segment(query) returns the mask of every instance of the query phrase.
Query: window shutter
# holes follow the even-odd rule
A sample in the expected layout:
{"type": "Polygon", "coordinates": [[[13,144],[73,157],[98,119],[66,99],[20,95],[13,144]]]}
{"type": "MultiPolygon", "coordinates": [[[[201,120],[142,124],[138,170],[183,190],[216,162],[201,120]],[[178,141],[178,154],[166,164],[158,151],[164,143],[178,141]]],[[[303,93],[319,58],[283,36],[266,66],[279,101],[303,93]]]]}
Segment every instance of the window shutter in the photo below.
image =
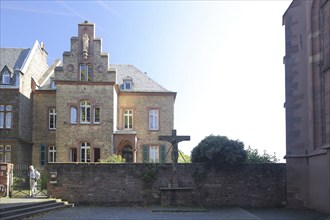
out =
{"type": "Polygon", "coordinates": [[[160,145],[160,161],[161,163],[165,163],[165,152],[166,154],[165,149],[166,151],[166,146],[164,145],[160,145]]]}
{"type": "Polygon", "coordinates": [[[46,146],[42,144],[41,146],[40,144],[40,164],[41,166],[45,166],[46,160],[46,146]]]}
{"type": "Polygon", "coordinates": [[[142,145],[142,161],[145,163],[149,162],[149,146],[147,145],[142,145]]]}

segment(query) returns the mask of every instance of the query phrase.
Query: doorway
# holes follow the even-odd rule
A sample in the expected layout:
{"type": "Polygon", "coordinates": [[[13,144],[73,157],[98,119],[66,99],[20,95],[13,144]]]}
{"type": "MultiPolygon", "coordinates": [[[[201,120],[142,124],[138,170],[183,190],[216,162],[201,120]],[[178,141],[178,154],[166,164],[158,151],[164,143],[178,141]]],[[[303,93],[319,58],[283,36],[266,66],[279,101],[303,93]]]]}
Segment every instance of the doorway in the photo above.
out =
{"type": "Polygon", "coordinates": [[[131,146],[130,145],[127,145],[123,148],[122,153],[122,158],[126,159],[125,160],[125,162],[133,162],[133,151],[131,146]]]}

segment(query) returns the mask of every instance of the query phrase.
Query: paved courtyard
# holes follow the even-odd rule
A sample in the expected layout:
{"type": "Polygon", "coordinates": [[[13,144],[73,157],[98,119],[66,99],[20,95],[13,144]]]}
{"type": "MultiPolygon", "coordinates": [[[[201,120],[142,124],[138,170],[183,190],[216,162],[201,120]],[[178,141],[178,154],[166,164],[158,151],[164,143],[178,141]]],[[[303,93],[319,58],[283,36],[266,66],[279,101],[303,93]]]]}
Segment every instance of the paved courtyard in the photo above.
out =
{"type": "Polygon", "coordinates": [[[35,220],[65,220],[71,220],[94,219],[99,220],[103,219],[120,220],[125,219],[132,220],[130,219],[141,220],[149,219],[158,220],[170,219],[185,220],[263,220],[321,220],[330,219],[328,215],[308,210],[273,209],[244,209],[235,207],[231,208],[205,209],[167,209],[156,207],[104,207],[82,206],[71,208],[51,212],[29,218],[35,220]]]}

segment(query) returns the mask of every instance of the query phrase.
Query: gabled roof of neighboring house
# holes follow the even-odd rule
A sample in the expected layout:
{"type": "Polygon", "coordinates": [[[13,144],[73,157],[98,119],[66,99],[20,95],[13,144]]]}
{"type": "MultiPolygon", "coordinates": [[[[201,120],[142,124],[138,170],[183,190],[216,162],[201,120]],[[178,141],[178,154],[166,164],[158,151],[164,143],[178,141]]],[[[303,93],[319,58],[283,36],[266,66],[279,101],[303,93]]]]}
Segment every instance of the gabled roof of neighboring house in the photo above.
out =
{"type": "Polygon", "coordinates": [[[7,66],[9,70],[13,73],[15,69],[21,69],[23,65],[23,64],[27,57],[29,53],[30,49],[18,48],[0,48],[0,71],[5,67],[3,66],[7,66]]]}
{"type": "Polygon", "coordinates": [[[54,77],[54,72],[55,68],[61,64],[61,60],[60,59],[56,59],[53,63],[42,76],[37,82],[38,86],[40,86],[39,90],[40,89],[43,90],[43,89],[47,90],[53,88],[50,88],[51,81],[50,80],[51,77],[54,77]]]}
{"type": "Polygon", "coordinates": [[[132,65],[124,65],[110,64],[110,68],[112,69],[116,69],[117,77],[116,83],[119,85],[121,90],[122,90],[121,85],[123,84],[123,80],[126,79],[132,79],[132,86],[131,90],[124,90],[124,92],[171,92],[163,87],[152,79],[145,73],[144,73],[132,65]]]}

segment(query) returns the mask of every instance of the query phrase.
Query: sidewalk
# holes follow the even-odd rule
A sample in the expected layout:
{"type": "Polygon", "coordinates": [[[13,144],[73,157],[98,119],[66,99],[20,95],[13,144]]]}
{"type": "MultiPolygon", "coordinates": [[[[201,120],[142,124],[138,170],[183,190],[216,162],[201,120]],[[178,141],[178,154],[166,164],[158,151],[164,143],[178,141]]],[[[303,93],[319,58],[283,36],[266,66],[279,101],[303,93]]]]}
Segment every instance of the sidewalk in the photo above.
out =
{"type": "MultiPolygon", "coordinates": [[[[161,220],[168,219],[191,220],[214,220],[212,219],[226,220],[230,219],[235,220],[330,220],[329,214],[328,215],[310,210],[298,210],[277,208],[267,209],[245,209],[237,207],[228,207],[213,209],[195,208],[147,207],[107,207],[85,206],[77,206],[72,208],[53,211],[28,218],[32,220],[52,220],[69,219],[67,220],[94,219],[98,220],[105,219],[115,220],[124,219],[135,219],[140,220],[148,219],[161,220]]],[[[28,203],[41,202],[48,200],[47,198],[0,198],[0,208],[6,206],[16,206],[28,203]]]]}

